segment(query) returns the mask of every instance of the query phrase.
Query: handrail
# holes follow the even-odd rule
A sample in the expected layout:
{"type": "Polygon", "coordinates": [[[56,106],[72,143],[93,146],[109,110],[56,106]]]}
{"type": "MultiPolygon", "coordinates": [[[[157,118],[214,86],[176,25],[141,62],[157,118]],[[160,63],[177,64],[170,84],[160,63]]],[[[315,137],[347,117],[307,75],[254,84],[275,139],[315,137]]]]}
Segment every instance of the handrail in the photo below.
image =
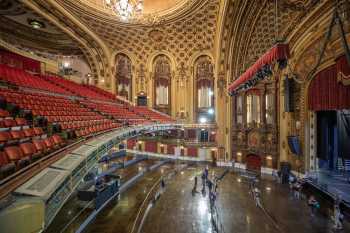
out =
{"type": "Polygon", "coordinates": [[[158,185],[160,184],[162,177],[160,177],[154,184],[151,188],[150,190],[143,201],[139,209],[134,222],[133,225],[132,229],[131,229],[130,233],[134,233],[136,226],[136,224],[140,221],[141,221],[140,217],[142,212],[144,212],[146,208],[145,209],[146,202],[149,198],[151,194],[152,193],[154,192],[154,188],[158,185]]]}
{"type": "MultiPolygon", "coordinates": [[[[164,176],[158,179],[151,188],[147,195],[146,196],[144,200],[140,206],[137,214],[135,219],[131,230],[130,233],[136,233],[135,230],[136,230],[136,226],[140,224],[138,224],[143,218],[143,213],[141,216],[141,213],[146,211],[146,202],[149,198],[152,192],[154,192],[154,188],[158,185],[159,185],[160,181],[162,180],[164,176]]],[[[165,176],[165,177],[171,175],[169,174],[175,173],[175,175],[177,171],[176,168],[173,170],[168,172],[165,176]]],[[[182,170],[188,166],[184,166],[184,167],[179,170],[182,170]]]]}

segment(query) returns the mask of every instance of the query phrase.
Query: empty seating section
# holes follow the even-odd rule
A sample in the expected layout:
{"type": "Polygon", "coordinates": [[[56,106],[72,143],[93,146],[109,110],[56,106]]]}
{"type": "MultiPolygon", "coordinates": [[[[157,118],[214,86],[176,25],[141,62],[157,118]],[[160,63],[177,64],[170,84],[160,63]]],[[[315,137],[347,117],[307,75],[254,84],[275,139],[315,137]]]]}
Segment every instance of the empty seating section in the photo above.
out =
{"type": "Polygon", "coordinates": [[[174,120],[170,119],[172,118],[164,114],[157,112],[146,107],[140,106],[135,106],[137,107],[133,107],[134,111],[138,114],[155,121],[162,123],[167,123],[174,122],[174,120]]]}
{"type": "Polygon", "coordinates": [[[63,147],[77,137],[82,137],[120,127],[122,123],[130,125],[145,124],[156,121],[163,123],[172,122],[171,118],[165,115],[144,107],[133,107],[127,102],[120,99],[115,95],[94,86],[82,85],[73,82],[56,76],[36,76],[19,69],[0,64],[0,180],[48,154],[63,147]]]}
{"type": "Polygon", "coordinates": [[[117,97],[113,94],[109,92],[99,88],[95,86],[87,85],[82,85],[85,87],[99,94],[104,96],[110,100],[115,100],[116,98],[117,97]]]}
{"type": "Polygon", "coordinates": [[[120,125],[108,119],[96,112],[91,111],[91,110],[80,105],[79,103],[72,100],[61,97],[35,93],[26,93],[5,89],[1,89],[1,95],[5,98],[7,102],[15,104],[22,109],[30,110],[34,117],[38,117],[41,116],[46,118],[48,123],[52,124],[55,123],[59,124],[62,130],[74,130],[78,136],[83,136],[105,130],[118,127],[120,125]]]}
{"type": "MultiPolygon", "coordinates": [[[[47,140],[52,140],[56,149],[59,148],[65,144],[61,136],[55,134],[49,138],[42,128],[33,126],[32,122],[28,122],[25,118],[19,117],[14,117],[6,110],[0,108],[0,179],[5,177],[24,167],[34,161],[39,159],[51,151],[45,147],[41,148],[36,144],[44,143],[47,140]]],[[[5,96],[8,91],[4,89],[0,89],[0,95],[5,96]]]]}
{"type": "Polygon", "coordinates": [[[98,103],[87,100],[82,100],[81,103],[90,108],[98,111],[102,113],[103,114],[112,116],[113,118],[121,121],[122,122],[127,122],[134,125],[138,124],[142,124],[149,123],[149,121],[143,117],[129,110],[129,106],[122,105],[113,103],[101,102],[98,103]]]}
{"type": "Polygon", "coordinates": [[[52,76],[44,75],[46,76],[42,76],[42,77],[55,85],[66,89],[72,93],[78,96],[80,96],[88,98],[104,100],[111,100],[110,96],[106,96],[101,93],[91,89],[84,85],[79,84],[74,82],[60,77],[52,76]]]}
{"type": "Polygon", "coordinates": [[[35,76],[24,71],[19,69],[10,67],[6,65],[0,64],[0,80],[1,80],[7,83],[19,86],[24,87],[39,89],[56,93],[69,95],[71,93],[58,86],[55,85],[37,76],[35,76]]]}

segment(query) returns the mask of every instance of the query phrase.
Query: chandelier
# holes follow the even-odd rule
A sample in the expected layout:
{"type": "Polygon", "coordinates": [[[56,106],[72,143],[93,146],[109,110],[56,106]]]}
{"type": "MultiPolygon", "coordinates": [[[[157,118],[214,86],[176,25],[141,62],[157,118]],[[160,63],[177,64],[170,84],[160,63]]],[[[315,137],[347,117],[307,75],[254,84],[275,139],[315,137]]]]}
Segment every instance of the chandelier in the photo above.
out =
{"type": "Polygon", "coordinates": [[[143,10],[143,0],[104,0],[106,6],[112,10],[122,21],[127,21],[131,19],[135,18],[141,14],[143,10]]]}

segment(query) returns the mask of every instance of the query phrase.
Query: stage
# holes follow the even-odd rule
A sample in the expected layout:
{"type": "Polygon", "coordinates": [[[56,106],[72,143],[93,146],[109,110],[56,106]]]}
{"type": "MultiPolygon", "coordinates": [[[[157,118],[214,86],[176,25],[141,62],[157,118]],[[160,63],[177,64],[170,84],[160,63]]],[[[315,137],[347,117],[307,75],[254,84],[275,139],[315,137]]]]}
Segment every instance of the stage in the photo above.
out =
{"type": "Polygon", "coordinates": [[[324,192],[330,196],[334,198],[339,197],[344,203],[346,205],[350,208],[350,182],[349,184],[350,177],[350,173],[348,172],[337,173],[335,172],[324,170],[320,170],[318,171],[313,173],[308,176],[307,181],[308,183],[324,192]]]}

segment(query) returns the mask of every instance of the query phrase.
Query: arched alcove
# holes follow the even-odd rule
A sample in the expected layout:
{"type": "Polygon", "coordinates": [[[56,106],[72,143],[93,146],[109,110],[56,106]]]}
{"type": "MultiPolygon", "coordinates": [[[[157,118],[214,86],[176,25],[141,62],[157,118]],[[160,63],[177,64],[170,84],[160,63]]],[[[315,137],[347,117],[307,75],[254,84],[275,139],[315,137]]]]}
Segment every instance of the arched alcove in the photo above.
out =
{"type": "Polygon", "coordinates": [[[130,101],[132,101],[132,70],[131,59],[126,55],[121,53],[116,55],[116,74],[115,72],[116,78],[116,90],[118,95],[121,96],[130,101]]]}
{"type": "Polygon", "coordinates": [[[152,69],[153,77],[154,81],[153,83],[154,97],[153,101],[154,105],[154,108],[160,111],[170,115],[171,113],[171,75],[171,63],[169,58],[165,55],[159,55],[154,58],[152,69]]]}
{"type": "Polygon", "coordinates": [[[214,92],[214,73],[213,64],[211,59],[208,55],[204,55],[197,58],[194,65],[194,85],[193,83],[194,91],[194,103],[195,121],[202,123],[209,123],[215,121],[215,114],[214,116],[215,110],[214,106],[215,101],[214,92]]]}

